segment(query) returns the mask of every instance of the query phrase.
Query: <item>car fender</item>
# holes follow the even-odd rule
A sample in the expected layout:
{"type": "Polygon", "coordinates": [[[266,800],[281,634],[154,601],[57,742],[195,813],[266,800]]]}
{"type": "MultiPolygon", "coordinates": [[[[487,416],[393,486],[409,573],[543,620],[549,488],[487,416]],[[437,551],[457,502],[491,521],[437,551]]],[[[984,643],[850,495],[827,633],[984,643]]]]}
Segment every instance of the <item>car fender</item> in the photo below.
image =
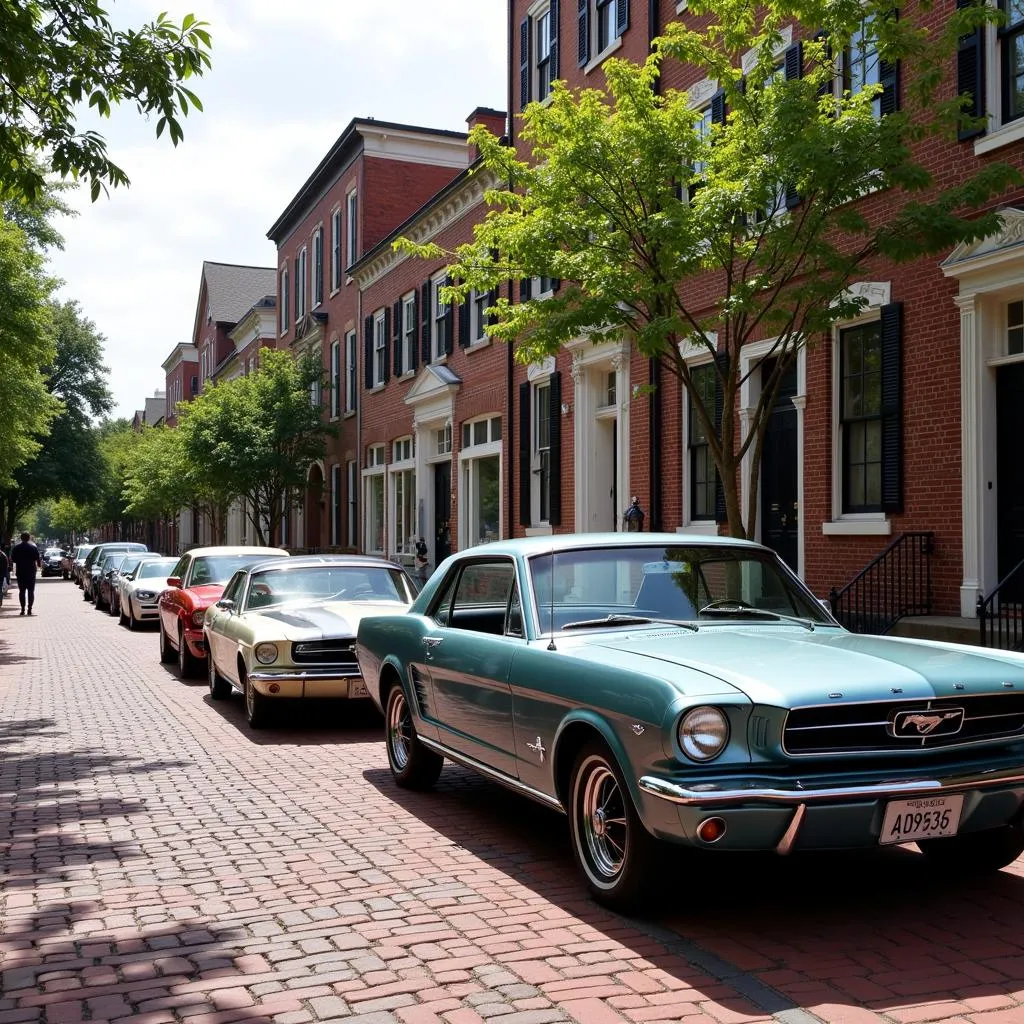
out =
{"type": "Polygon", "coordinates": [[[585,724],[598,734],[608,747],[617,763],[621,774],[631,794],[635,806],[641,807],[641,795],[634,772],[629,766],[631,762],[627,752],[617,732],[603,715],[590,708],[576,708],[567,714],[560,722],[553,741],[551,761],[553,775],[558,764],[561,745],[575,724],[585,724]]]}

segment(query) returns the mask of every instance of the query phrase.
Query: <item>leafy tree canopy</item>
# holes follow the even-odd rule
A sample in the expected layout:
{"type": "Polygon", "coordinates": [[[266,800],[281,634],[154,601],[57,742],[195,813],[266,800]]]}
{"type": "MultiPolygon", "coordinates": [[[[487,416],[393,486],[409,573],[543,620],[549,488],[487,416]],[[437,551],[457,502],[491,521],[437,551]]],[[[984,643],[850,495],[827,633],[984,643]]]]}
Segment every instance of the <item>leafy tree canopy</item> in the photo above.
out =
{"type": "Polygon", "coordinates": [[[498,299],[488,333],[515,345],[521,362],[537,362],[573,340],[626,340],[687,388],[723,484],[731,534],[741,536],[755,531],[756,501],[743,522],[737,481],[740,460],[751,451],[755,493],[764,430],[781,381],[800,348],[863,307],[847,289],[880,259],[904,263],[988,235],[999,225],[992,201],[1022,178],[1018,170],[993,161],[961,181],[937,183],[924,160],[932,139],[949,139],[966,119],[960,99],[944,100],[940,87],[952,74],[958,37],[1000,14],[986,5],[953,11],[939,36],[895,17],[890,0],[689,0],[688,9],[699,29],[672,22],[643,65],[610,58],[603,66],[608,88],[573,91],[557,82],[547,102],[527,107],[519,131],[529,159],[478,126],[471,136],[495,185],[486,193],[490,208],[471,242],[452,251],[399,239],[396,247],[427,258],[449,260],[454,283],[446,297],[464,302],[471,291],[490,292],[509,279],[550,278],[564,282],[553,296],[520,302],[498,299]],[[758,406],[744,431],[735,420],[744,343],[775,338],[758,406]],[[671,57],[720,88],[721,115],[710,124],[686,92],[661,88],[661,64],[671,57]],[[713,353],[723,411],[721,420],[693,383],[682,343],[713,353]],[[785,26],[812,26],[795,77],[781,69],[785,26]],[[883,106],[882,68],[901,66],[901,109],[883,106]],[[838,54],[859,53],[865,85],[844,90],[838,54]]]}
{"type": "Polygon", "coordinates": [[[198,97],[184,84],[210,67],[210,38],[206,25],[189,13],[178,25],[164,12],[153,21],[135,29],[115,28],[98,0],[27,0],[0,4],[0,121],[0,199],[35,198],[44,188],[45,179],[39,158],[58,176],[87,180],[93,201],[109,186],[128,185],[128,175],[108,156],[104,136],[94,131],[79,131],[77,120],[83,103],[105,118],[116,104],[132,103],[145,118],[155,117],[157,137],[166,131],[175,146],[183,137],[180,120],[192,108],[203,109],[198,97]]]}

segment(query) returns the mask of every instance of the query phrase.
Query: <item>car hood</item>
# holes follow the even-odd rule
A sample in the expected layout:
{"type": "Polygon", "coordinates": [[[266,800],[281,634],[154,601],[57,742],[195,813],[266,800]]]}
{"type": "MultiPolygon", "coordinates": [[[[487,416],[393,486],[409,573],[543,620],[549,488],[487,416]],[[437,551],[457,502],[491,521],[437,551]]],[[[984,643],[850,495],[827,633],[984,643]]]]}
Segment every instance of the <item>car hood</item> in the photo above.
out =
{"type": "Polygon", "coordinates": [[[340,602],[323,602],[307,605],[289,605],[250,612],[246,614],[273,623],[280,627],[282,638],[289,641],[304,641],[340,637],[355,637],[360,619],[370,616],[407,613],[408,605],[399,601],[387,601],[371,602],[366,601],[340,602]]]}
{"type": "Polygon", "coordinates": [[[218,583],[198,586],[187,588],[182,592],[190,599],[193,610],[198,610],[206,608],[220,599],[226,583],[218,583]]]}
{"type": "Polygon", "coordinates": [[[829,628],[811,632],[795,625],[742,627],[702,626],[699,633],[630,631],[613,638],[607,635],[577,653],[605,663],[611,661],[671,680],[685,695],[740,692],[754,703],[788,708],[813,704],[893,699],[894,692],[907,700],[1024,690],[1024,657],[982,648],[901,638],[854,634],[829,628]],[[673,670],[693,669],[699,676],[673,670]]]}

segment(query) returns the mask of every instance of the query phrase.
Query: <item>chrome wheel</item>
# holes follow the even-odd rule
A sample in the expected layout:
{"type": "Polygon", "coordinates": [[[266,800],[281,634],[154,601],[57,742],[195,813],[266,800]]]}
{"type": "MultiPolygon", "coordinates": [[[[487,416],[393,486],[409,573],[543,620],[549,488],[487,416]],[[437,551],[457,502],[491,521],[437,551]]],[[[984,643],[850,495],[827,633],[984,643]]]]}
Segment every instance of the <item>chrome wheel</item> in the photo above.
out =
{"type": "Polygon", "coordinates": [[[587,857],[594,869],[607,881],[613,881],[621,871],[625,859],[628,841],[628,824],[621,790],[615,776],[601,760],[594,758],[598,763],[589,767],[585,778],[578,811],[581,837],[585,844],[587,857]]]}
{"type": "Polygon", "coordinates": [[[414,734],[410,712],[404,696],[399,687],[388,704],[387,731],[387,749],[393,769],[397,772],[403,772],[409,763],[414,734]]]}

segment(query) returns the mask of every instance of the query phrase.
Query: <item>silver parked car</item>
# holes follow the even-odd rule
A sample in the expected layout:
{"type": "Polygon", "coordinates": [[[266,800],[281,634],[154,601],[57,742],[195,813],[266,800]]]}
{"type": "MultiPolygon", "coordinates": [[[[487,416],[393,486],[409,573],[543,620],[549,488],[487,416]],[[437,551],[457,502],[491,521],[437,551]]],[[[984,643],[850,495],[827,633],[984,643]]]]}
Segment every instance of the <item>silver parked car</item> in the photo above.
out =
{"type": "Polygon", "coordinates": [[[119,600],[119,610],[120,622],[128,625],[129,630],[136,630],[141,622],[155,621],[158,615],[157,602],[159,595],[166,587],[166,580],[177,563],[177,558],[156,557],[141,560],[134,569],[122,577],[119,600]]]}

